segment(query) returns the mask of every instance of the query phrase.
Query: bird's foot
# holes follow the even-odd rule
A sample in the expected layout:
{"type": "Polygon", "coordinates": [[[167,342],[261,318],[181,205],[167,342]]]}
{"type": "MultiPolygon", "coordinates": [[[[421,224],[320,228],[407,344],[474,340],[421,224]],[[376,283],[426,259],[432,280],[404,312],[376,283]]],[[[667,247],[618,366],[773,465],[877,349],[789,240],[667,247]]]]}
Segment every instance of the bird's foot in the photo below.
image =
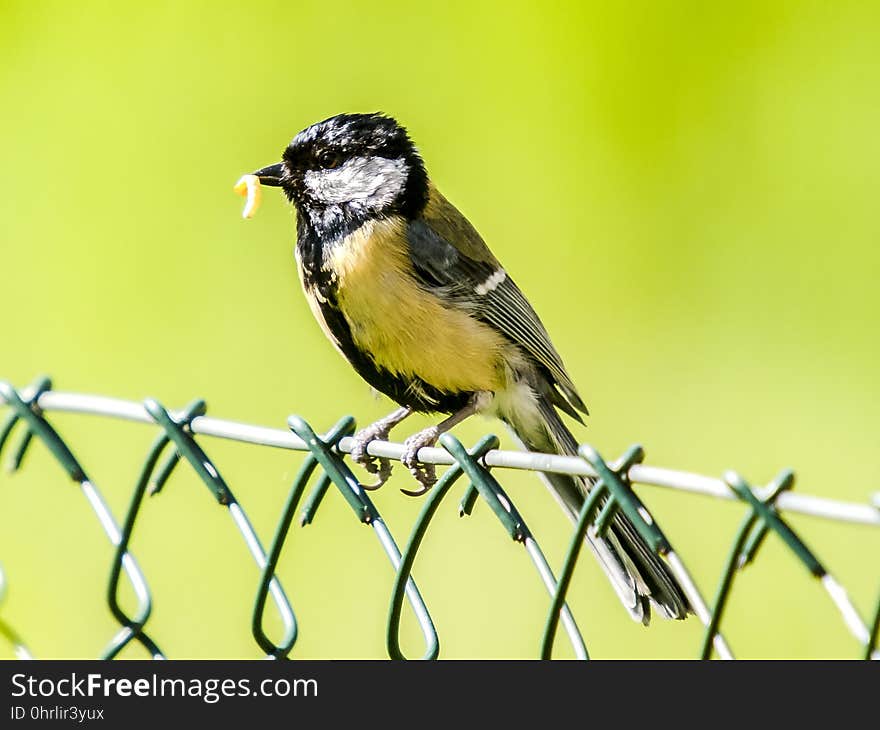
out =
{"type": "Polygon", "coordinates": [[[419,490],[409,490],[401,489],[402,493],[412,496],[422,496],[433,487],[437,480],[435,466],[431,464],[425,464],[418,461],[418,453],[421,448],[434,446],[443,431],[436,425],[427,428],[406,439],[404,443],[404,452],[401,458],[402,462],[421,486],[419,490]]]}
{"type": "Polygon", "coordinates": [[[385,423],[379,421],[357,432],[354,436],[354,444],[351,451],[351,459],[369,473],[377,476],[376,482],[372,484],[361,484],[362,488],[370,491],[377,490],[386,483],[391,474],[391,462],[387,458],[371,456],[367,451],[370,442],[378,440],[387,440],[391,427],[385,423]]]}

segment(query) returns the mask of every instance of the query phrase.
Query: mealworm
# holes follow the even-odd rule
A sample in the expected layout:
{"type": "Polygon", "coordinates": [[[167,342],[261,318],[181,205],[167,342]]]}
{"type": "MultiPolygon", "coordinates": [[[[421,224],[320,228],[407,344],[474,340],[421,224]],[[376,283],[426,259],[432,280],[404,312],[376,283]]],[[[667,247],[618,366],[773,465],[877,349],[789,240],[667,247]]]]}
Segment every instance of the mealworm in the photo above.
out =
{"type": "Polygon", "coordinates": [[[246,202],[241,216],[245,219],[249,219],[253,217],[259,208],[261,201],[261,186],[259,178],[255,175],[251,174],[246,174],[239,179],[233,188],[234,192],[243,197],[246,197],[246,202]]]}

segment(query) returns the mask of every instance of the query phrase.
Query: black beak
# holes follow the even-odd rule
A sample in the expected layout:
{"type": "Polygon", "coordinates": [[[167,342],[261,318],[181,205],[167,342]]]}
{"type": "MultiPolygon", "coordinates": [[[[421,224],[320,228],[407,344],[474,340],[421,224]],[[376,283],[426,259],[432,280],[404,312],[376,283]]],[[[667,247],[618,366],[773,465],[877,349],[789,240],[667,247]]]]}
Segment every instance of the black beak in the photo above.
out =
{"type": "Polygon", "coordinates": [[[283,163],[277,163],[260,169],[251,174],[258,177],[262,185],[273,187],[280,187],[284,170],[283,163]]]}

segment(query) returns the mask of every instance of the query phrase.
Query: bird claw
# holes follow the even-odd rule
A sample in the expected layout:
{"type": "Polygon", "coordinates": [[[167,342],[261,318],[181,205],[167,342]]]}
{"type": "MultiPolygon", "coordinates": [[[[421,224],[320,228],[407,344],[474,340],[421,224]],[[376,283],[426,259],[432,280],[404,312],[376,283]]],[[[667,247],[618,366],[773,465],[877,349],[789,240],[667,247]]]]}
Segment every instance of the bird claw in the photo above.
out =
{"type": "Polygon", "coordinates": [[[404,452],[401,458],[402,462],[421,486],[419,490],[409,490],[401,489],[401,492],[410,496],[421,496],[428,492],[437,481],[435,465],[431,464],[425,464],[418,461],[418,453],[421,448],[435,446],[441,432],[438,427],[432,426],[408,438],[404,443],[404,452]]]}
{"type": "Polygon", "coordinates": [[[351,457],[354,462],[362,467],[370,474],[377,475],[377,481],[372,484],[361,484],[362,488],[369,491],[375,491],[382,487],[391,476],[391,462],[386,458],[373,456],[366,451],[371,441],[387,439],[390,429],[374,424],[359,431],[354,436],[354,443],[351,450],[351,457]]]}
{"type": "MultiPolygon", "coordinates": [[[[421,488],[413,490],[405,489],[401,488],[400,491],[405,495],[413,497],[420,497],[424,495],[430,491],[432,485],[428,486],[423,483],[421,488]]],[[[436,482],[436,479],[433,481],[436,482]]],[[[420,477],[416,477],[417,479],[420,477]]]]}
{"type": "Polygon", "coordinates": [[[362,489],[369,491],[375,491],[381,488],[390,478],[392,469],[390,460],[382,457],[377,457],[379,465],[376,469],[375,464],[371,465],[377,470],[369,472],[377,475],[377,479],[375,483],[371,484],[361,484],[362,489]]]}

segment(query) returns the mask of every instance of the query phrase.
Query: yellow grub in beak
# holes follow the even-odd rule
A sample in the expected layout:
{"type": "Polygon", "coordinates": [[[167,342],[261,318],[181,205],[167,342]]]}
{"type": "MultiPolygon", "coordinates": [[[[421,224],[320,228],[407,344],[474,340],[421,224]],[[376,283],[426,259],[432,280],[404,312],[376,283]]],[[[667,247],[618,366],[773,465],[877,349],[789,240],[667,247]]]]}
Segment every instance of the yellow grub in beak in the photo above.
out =
{"type": "Polygon", "coordinates": [[[246,202],[241,216],[245,219],[250,219],[255,215],[260,205],[262,195],[260,179],[255,174],[246,174],[240,178],[233,188],[234,192],[243,197],[246,197],[246,202]]]}

